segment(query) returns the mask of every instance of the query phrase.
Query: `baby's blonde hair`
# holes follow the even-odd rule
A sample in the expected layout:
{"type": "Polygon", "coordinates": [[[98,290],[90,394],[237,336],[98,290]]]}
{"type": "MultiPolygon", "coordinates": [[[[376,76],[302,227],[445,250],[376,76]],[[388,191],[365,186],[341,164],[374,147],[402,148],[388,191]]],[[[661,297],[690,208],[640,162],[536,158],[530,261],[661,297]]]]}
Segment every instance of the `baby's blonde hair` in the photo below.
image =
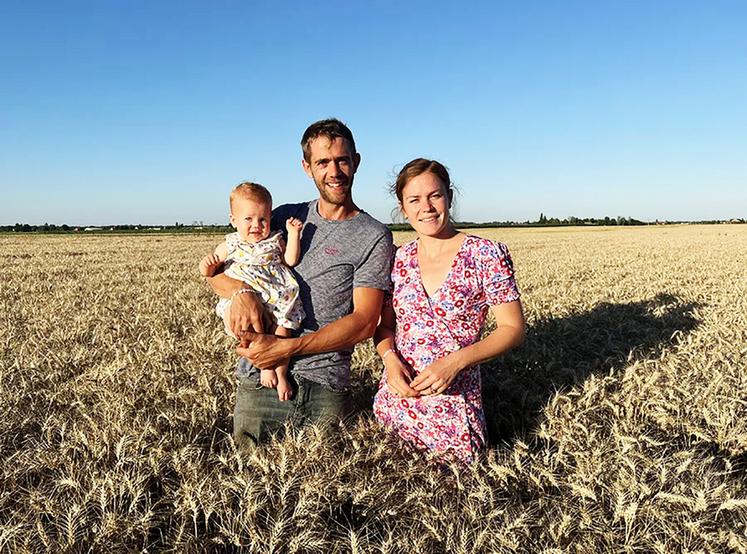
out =
{"type": "Polygon", "coordinates": [[[260,203],[265,203],[272,209],[272,197],[270,192],[263,186],[259,184],[246,181],[239,184],[231,191],[229,199],[231,210],[235,199],[242,198],[260,203]]]}

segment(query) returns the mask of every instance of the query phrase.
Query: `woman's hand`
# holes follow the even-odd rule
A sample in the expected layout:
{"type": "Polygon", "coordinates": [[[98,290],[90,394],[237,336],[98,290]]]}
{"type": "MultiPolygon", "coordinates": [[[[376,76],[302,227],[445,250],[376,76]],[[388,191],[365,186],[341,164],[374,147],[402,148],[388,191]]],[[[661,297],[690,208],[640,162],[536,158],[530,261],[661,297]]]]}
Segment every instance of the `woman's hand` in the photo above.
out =
{"type": "Polygon", "coordinates": [[[412,370],[404,364],[397,353],[392,350],[391,354],[387,355],[385,361],[386,380],[389,388],[401,397],[411,397],[420,396],[419,392],[410,387],[410,383],[412,380],[412,370]]]}
{"type": "Polygon", "coordinates": [[[419,374],[409,385],[421,395],[433,395],[443,393],[451,384],[464,367],[460,362],[459,350],[435,361],[419,374]]]}

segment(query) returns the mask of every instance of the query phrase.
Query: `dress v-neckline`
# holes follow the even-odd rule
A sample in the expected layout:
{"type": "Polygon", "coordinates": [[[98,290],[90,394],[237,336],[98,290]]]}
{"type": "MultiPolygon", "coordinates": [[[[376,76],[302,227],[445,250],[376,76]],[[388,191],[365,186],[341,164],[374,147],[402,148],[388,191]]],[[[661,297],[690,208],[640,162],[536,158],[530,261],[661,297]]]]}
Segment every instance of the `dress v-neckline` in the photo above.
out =
{"type": "Polygon", "coordinates": [[[466,233],[463,239],[451,261],[449,268],[444,278],[437,288],[435,288],[430,294],[427,290],[424,283],[420,266],[419,255],[419,240],[415,242],[415,253],[414,251],[415,268],[417,272],[417,279],[420,285],[420,287],[425,296],[427,301],[430,303],[435,296],[440,293],[449,280],[455,267],[455,263],[460,255],[469,237],[466,233]]]}

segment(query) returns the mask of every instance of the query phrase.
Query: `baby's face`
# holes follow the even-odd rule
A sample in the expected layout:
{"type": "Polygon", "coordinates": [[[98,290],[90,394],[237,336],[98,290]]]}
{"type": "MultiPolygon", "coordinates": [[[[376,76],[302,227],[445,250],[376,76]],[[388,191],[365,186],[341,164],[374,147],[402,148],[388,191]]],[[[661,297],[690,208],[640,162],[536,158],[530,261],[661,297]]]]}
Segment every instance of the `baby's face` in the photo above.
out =
{"type": "Polygon", "coordinates": [[[270,232],[271,206],[265,203],[245,198],[235,198],[232,206],[230,219],[231,223],[237,230],[241,239],[247,242],[254,243],[265,239],[269,236],[270,232]]]}

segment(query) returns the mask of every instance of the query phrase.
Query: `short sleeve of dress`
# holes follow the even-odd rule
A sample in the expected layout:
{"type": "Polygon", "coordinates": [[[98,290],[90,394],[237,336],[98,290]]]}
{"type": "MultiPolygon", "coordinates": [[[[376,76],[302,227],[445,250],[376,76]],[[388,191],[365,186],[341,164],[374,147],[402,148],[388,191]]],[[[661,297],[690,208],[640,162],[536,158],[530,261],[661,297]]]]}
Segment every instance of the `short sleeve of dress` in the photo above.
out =
{"type": "Polygon", "coordinates": [[[234,232],[229,234],[225,235],[225,240],[227,251],[230,254],[235,251],[239,241],[239,236],[238,232],[234,232]]]}
{"type": "Polygon", "coordinates": [[[513,263],[507,245],[484,239],[479,241],[477,257],[477,265],[479,269],[487,304],[491,306],[518,300],[520,296],[514,275],[513,263]]]}

